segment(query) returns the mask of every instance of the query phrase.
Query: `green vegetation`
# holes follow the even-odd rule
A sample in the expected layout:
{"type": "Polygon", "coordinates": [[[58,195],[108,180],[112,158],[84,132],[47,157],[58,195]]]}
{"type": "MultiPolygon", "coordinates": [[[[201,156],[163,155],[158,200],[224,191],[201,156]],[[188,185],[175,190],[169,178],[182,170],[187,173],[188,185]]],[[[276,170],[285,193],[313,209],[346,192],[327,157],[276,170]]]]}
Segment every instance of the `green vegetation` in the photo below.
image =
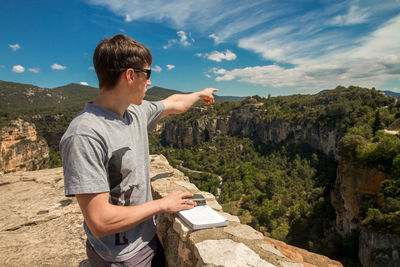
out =
{"type": "MultiPolygon", "coordinates": [[[[269,146],[258,143],[257,137],[250,137],[222,135],[192,147],[179,149],[165,143],[162,133],[153,133],[150,137],[152,153],[160,153],[165,155],[173,166],[185,172],[200,189],[215,194],[219,181],[217,175],[223,178],[222,190],[218,200],[223,206],[225,210],[239,216],[242,222],[247,223],[269,236],[338,259],[350,266],[358,266],[357,254],[358,248],[358,232],[352,232],[342,239],[333,228],[335,213],[330,203],[330,195],[336,176],[336,163],[331,155],[324,155],[303,144],[292,145],[284,144],[269,146]]],[[[382,129],[399,129],[400,105],[390,98],[375,89],[369,90],[356,87],[345,88],[340,86],[333,90],[325,91],[315,95],[303,95],[263,98],[256,96],[246,99],[239,105],[235,103],[218,103],[212,106],[199,105],[185,114],[170,117],[165,121],[166,125],[192,126],[195,120],[230,114],[232,110],[248,105],[246,112],[256,114],[268,123],[278,120],[283,120],[298,125],[312,124],[324,128],[333,129],[345,136],[340,143],[338,149],[343,159],[356,167],[376,167],[389,174],[391,178],[384,182],[382,192],[387,200],[383,207],[377,207],[376,199],[369,198],[365,205],[365,216],[364,225],[376,228],[384,226],[391,231],[398,229],[399,214],[398,201],[400,183],[393,177],[400,177],[400,154],[398,136],[385,134],[382,129]]]]}

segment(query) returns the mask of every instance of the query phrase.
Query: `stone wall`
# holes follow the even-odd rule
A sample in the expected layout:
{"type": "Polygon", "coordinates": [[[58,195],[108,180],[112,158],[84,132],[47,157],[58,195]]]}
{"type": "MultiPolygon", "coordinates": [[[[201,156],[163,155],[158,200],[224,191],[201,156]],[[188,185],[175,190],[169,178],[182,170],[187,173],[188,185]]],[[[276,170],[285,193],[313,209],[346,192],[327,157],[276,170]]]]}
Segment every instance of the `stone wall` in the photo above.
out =
{"type": "MultiPolygon", "coordinates": [[[[0,262],[5,266],[88,266],[85,250],[85,243],[86,237],[82,227],[83,218],[75,198],[69,198],[64,196],[62,168],[35,171],[10,173],[5,175],[0,175],[0,203],[2,203],[0,211],[0,262]]],[[[157,216],[158,233],[164,246],[169,267],[182,266],[283,266],[287,267],[342,266],[339,262],[334,261],[324,256],[312,253],[302,249],[291,246],[279,241],[267,238],[247,225],[240,224],[238,218],[222,211],[221,207],[211,194],[202,192],[206,197],[208,205],[219,212],[229,220],[229,225],[225,227],[192,231],[175,215],[162,214],[157,216]]],[[[151,169],[152,185],[154,198],[159,198],[175,190],[182,190],[194,193],[200,192],[182,173],[171,167],[163,156],[151,156],[151,169]]]]}

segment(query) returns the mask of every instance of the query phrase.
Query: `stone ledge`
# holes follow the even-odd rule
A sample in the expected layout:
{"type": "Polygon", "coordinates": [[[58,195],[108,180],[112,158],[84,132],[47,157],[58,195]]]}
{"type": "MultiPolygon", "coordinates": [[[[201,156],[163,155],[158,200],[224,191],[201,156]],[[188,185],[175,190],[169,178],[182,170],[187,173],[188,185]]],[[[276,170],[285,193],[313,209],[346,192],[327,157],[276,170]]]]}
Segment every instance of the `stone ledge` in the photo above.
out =
{"type": "Polygon", "coordinates": [[[153,197],[157,199],[166,196],[171,192],[179,190],[194,193],[200,193],[204,195],[208,205],[229,220],[229,225],[225,227],[197,230],[191,230],[180,218],[172,214],[161,214],[156,218],[159,237],[164,246],[166,256],[169,266],[185,267],[194,266],[267,266],[298,267],[305,266],[309,267],[316,266],[343,266],[343,265],[324,256],[309,252],[305,250],[288,245],[282,242],[265,237],[259,232],[247,225],[240,224],[238,217],[223,212],[222,208],[213,195],[207,192],[201,192],[183,173],[171,167],[165,157],[161,155],[150,156],[153,197]]]}

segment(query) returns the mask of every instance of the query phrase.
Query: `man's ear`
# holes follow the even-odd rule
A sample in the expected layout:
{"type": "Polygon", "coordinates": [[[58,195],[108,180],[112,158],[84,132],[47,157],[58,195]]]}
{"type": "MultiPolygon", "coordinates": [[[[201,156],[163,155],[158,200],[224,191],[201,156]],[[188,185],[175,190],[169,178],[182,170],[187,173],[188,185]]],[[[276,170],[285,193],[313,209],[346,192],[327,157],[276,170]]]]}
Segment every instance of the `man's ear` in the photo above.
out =
{"type": "Polygon", "coordinates": [[[124,76],[125,80],[129,83],[132,83],[134,80],[134,71],[130,69],[128,69],[128,70],[124,72],[124,76]]]}

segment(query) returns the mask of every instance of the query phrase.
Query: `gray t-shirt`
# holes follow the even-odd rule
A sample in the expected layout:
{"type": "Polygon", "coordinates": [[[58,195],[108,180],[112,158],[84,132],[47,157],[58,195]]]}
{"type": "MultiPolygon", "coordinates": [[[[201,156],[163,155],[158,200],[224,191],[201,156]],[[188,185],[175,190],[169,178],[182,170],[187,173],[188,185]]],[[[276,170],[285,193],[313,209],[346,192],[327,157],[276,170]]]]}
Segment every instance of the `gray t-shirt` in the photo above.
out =
{"type": "MultiPolygon", "coordinates": [[[[65,195],[72,196],[77,194],[110,192],[110,204],[124,206],[132,206],[147,202],[152,200],[149,166],[148,131],[154,129],[157,122],[164,110],[163,102],[155,102],[143,101],[142,105],[130,105],[126,111],[123,118],[117,114],[94,104],[88,103],[83,111],[72,121],[60,142],[60,149],[63,163],[65,190],[65,195]]],[[[123,261],[132,257],[153,238],[156,230],[153,217],[127,231],[98,238],[91,233],[85,221],[84,226],[88,239],[98,254],[107,261],[123,261]]]]}

